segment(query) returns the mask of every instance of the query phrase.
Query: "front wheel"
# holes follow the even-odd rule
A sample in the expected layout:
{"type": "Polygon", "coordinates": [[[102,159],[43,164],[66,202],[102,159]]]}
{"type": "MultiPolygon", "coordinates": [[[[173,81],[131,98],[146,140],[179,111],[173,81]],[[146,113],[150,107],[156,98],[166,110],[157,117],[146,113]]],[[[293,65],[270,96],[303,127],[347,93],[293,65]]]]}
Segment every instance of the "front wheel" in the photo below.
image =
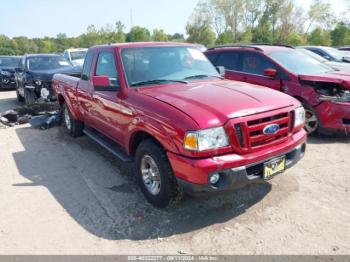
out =
{"type": "Polygon", "coordinates": [[[305,128],[308,134],[311,135],[316,134],[318,131],[320,126],[318,117],[315,111],[310,106],[306,105],[304,105],[305,111],[305,128]]]}
{"type": "Polygon", "coordinates": [[[33,105],[36,101],[36,94],[32,90],[25,88],[24,91],[24,100],[26,105],[33,105]]]}
{"type": "Polygon", "coordinates": [[[23,99],[22,95],[20,95],[18,88],[19,87],[16,87],[16,91],[17,101],[20,102],[24,102],[24,97],[23,99]]]}
{"type": "Polygon", "coordinates": [[[149,139],[142,142],[137,149],[136,156],[137,179],[142,191],[148,201],[152,204],[157,207],[163,208],[180,200],[183,195],[177,184],[170,164],[165,151],[161,146],[152,139],[149,139]]]}

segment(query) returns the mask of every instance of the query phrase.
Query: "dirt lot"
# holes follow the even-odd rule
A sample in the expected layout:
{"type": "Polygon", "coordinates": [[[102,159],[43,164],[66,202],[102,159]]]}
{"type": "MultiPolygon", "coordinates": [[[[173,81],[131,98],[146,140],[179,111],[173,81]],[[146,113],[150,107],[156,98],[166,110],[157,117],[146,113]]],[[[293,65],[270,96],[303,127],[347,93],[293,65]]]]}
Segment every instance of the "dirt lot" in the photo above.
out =
{"type": "MultiPolygon", "coordinates": [[[[185,254],[350,254],[350,138],[342,137],[309,139],[307,155],[300,164],[267,184],[255,185],[224,196],[196,199],[187,197],[181,205],[170,210],[160,211],[147,204],[132,178],[132,166],[126,166],[86,137],[75,139],[68,137],[62,128],[55,128],[45,131],[35,130],[25,125],[18,128],[0,129],[0,254],[185,254]]],[[[16,106],[15,92],[0,92],[0,112],[16,106]]]]}

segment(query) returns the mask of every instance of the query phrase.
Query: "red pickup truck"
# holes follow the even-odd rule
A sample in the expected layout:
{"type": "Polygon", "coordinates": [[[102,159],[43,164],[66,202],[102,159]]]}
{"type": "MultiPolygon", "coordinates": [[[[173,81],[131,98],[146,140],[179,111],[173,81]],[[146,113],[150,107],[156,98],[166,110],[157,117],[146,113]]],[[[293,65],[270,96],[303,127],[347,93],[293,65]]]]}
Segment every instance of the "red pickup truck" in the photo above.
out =
{"type": "Polygon", "coordinates": [[[223,68],[215,68],[200,51],[197,47],[189,44],[169,43],[127,43],[92,47],[87,53],[81,78],[60,74],[54,75],[53,86],[63,113],[64,124],[69,134],[75,137],[85,134],[90,137],[124,161],[135,161],[137,179],[144,194],[148,201],[158,207],[164,207],[187,192],[195,195],[199,194],[237,189],[251,183],[268,180],[295,164],[303,157],[305,150],[306,133],[304,129],[305,113],[303,108],[297,100],[282,93],[262,87],[241,82],[224,80],[218,72],[223,73],[223,68]]]}

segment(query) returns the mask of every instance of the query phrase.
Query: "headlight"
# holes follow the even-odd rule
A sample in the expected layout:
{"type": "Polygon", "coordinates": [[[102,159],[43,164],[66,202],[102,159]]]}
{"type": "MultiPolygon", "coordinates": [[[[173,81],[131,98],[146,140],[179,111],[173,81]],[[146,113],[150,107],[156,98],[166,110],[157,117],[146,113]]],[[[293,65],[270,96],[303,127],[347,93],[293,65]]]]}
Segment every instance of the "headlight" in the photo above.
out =
{"type": "Polygon", "coordinates": [[[0,74],[5,76],[9,76],[12,74],[10,72],[6,71],[4,71],[0,70],[0,74]]]}
{"type": "Polygon", "coordinates": [[[298,107],[300,108],[295,109],[295,115],[294,128],[299,127],[305,124],[305,111],[303,107],[298,107]]]}
{"type": "Polygon", "coordinates": [[[214,128],[197,131],[187,133],[184,140],[184,145],[185,149],[193,151],[203,151],[213,149],[221,148],[227,146],[228,146],[228,141],[226,133],[223,127],[216,127],[218,128],[214,128]]]}
{"type": "Polygon", "coordinates": [[[37,86],[41,86],[42,85],[42,81],[40,80],[34,80],[34,82],[37,86]]]}

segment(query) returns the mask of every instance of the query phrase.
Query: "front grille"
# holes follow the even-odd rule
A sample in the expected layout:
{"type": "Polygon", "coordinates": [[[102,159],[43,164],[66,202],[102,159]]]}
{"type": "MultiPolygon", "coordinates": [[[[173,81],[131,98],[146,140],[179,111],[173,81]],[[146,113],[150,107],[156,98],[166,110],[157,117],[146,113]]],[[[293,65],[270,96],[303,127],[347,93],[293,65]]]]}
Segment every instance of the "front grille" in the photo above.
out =
{"type": "Polygon", "coordinates": [[[288,136],[290,122],[289,113],[284,113],[261,119],[254,120],[247,123],[248,126],[247,131],[249,136],[250,145],[252,148],[261,146],[270,143],[288,136]],[[276,134],[268,135],[264,134],[263,131],[265,127],[272,124],[278,124],[280,128],[276,134]]]}
{"type": "Polygon", "coordinates": [[[281,142],[288,137],[289,133],[293,132],[294,118],[291,112],[282,113],[256,119],[249,119],[248,121],[234,124],[234,128],[236,136],[237,145],[239,145],[239,148],[243,150],[249,150],[258,149],[268,145],[277,144],[281,142]],[[274,134],[264,134],[264,128],[271,124],[275,124],[279,125],[279,130],[274,134]]]}

